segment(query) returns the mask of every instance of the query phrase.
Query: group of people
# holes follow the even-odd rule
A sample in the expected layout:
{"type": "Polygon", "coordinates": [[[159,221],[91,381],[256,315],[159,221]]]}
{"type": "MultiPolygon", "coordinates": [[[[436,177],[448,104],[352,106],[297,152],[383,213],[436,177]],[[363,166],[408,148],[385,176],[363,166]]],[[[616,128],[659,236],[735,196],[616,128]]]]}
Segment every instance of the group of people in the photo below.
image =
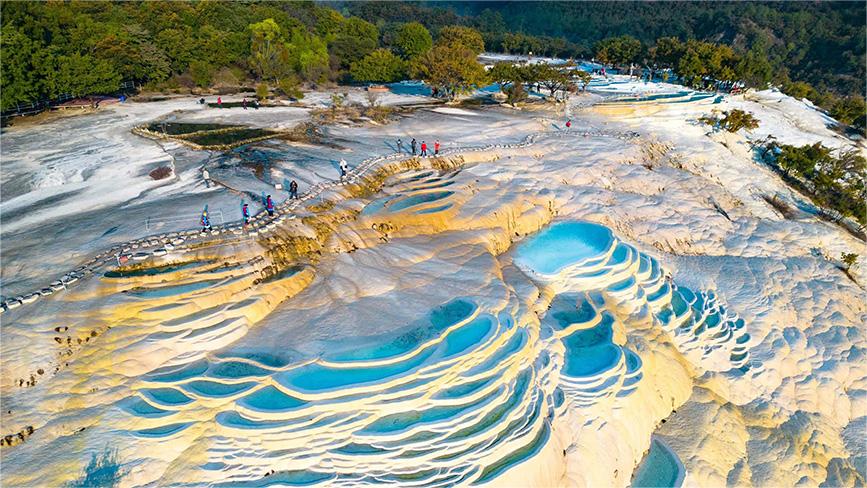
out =
{"type": "MultiPolygon", "coordinates": [[[[410,150],[409,154],[413,155],[417,155],[417,149],[421,149],[418,154],[426,157],[431,155],[438,156],[440,151],[440,141],[435,139],[432,154],[428,151],[428,146],[426,142],[422,140],[420,148],[415,138],[413,138],[410,143],[410,150]]],[[[400,138],[396,140],[397,152],[402,155],[403,151],[403,142],[400,138]]]]}
{"type": "MultiPolygon", "coordinates": [[[[260,106],[258,99],[253,99],[253,100],[252,104],[253,108],[258,110],[260,106]]],[[[242,106],[244,110],[247,110],[247,106],[248,102],[245,96],[242,101],[242,106]]]]}
{"type": "MultiPolygon", "coordinates": [[[[202,233],[212,230],[207,206],[205,206],[200,219],[200,223],[202,227],[202,233]]],[[[271,195],[270,194],[265,197],[264,204],[269,216],[273,216],[275,211],[275,205],[271,195]]],[[[243,203],[241,208],[243,221],[245,225],[249,224],[250,218],[251,217],[248,203],[243,203]]],[[[298,185],[296,181],[292,180],[288,188],[290,196],[290,199],[298,199],[298,185]]]]}
{"type": "MultiPolygon", "coordinates": [[[[259,109],[260,104],[258,99],[254,99],[250,104],[255,109],[259,109]]],[[[245,96],[242,101],[242,106],[244,110],[248,110],[248,102],[245,96]]],[[[217,101],[217,106],[221,108],[222,106],[222,98],[218,96],[217,101]]],[[[203,97],[199,99],[198,103],[202,105],[206,104],[206,99],[203,97]]]]}

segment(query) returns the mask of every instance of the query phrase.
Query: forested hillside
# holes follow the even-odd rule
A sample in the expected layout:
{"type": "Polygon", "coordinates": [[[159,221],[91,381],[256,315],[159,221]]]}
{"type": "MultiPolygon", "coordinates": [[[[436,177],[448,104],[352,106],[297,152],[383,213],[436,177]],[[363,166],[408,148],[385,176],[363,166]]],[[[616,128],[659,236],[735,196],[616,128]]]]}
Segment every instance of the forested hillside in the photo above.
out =
{"type": "Polygon", "coordinates": [[[389,2],[352,2],[338,3],[349,11],[371,22],[402,22],[416,19],[435,32],[440,26],[458,23],[472,25],[481,31],[489,48],[567,56],[592,56],[597,42],[607,38],[628,35],[637,39],[649,48],[660,37],[677,37],[682,41],[693,39],[726,44],[741,52],[753,52],[766,57],[773,68],[775,81],[795,80],[808,82],[821,90],[834,89],[840,94],[863,93],[865,80],[865,48],[867,7],[864,2],[500,2],[469,2],[447,1],[396,4],[389,2]],[[525,40],[521,34],[537,38],[525,40]]]}
{"type": "Polygon", "coordinates": [[[434,82],[440,93],[449,96],[486,80],[473,57],[482,50],[574,57],[592,57],[616,65],[636,64],[671,68],[683,82],[698,85],[703,79],[741,80],[760,89],[772,81],[793,95],[810,98],[844,122],[863,126],[865,67],[865,4],[861,2],[722,3],[532,2],[305,2],[131,1],[127,2],[3,2],[0,59],[2,63],[2,108],[68,93],[82,95],[115,91],[121,81],[133,81],[151,90],[184,90],[255,86],[261,97],[273,93],[298,98],[300,85],[330,82],[389,82],[412,77],[434,82]]]}

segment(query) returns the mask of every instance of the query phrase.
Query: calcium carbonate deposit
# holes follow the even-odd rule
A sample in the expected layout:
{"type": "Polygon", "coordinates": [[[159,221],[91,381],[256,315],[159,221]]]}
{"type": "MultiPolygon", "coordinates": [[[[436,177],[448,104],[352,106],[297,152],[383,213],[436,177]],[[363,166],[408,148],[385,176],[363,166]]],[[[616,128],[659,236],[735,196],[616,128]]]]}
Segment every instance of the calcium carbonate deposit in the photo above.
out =
{"type": "Polygon", "coordinates": [[[747,486],[864,486],[867,377],[863,267],[843,273],[835,260],[843,251],[864,254],[864,243],[837,225],[819,219],[807,200],[754,160],[749,142],[771,134],[784,143],[861,148],[826,127],[826,117],[812,107],[774,91],[720,96],[617,77],[593,80],[590,91],[557,108],[435,107],[425,95],[388,95],[387,104],[421,106],[386,125],[326,125],[317,141],[269,139],[226,150],[197,150],[170,138],[147,138],[131,130],[158,121],[291,130],[329,97],[312,93],[303,107],[207,109],[190,99],[120,105],[93,114],[4,132],[2,186],[2,448],[4,486],[309,486],[747,486]],[[731,107],[751,111],[762,123],[753,133],[715,133],[696,119],[731,107]],[[398,137],[406,150],[411,139],[443,144],[437,158],[396,154],[398,137]],[[762,195],[774,195],[799,212],[785,218],[762,195]],[[214,227],[204,233],[196,226],[206,204],[214,227]],[[301,199],[291,199],[283,181],[297,180],[301,199]],[[273,195],[275,216],[263,212],[263,194],[273,195]],[[241,223],[241,202],[249,203],[253,221],[241,223]],[[155,180],[149,173],[164,166],[169,177],[155,180]],[[340,182],[340,159],[348,162],[349,174],[340,182]]]}

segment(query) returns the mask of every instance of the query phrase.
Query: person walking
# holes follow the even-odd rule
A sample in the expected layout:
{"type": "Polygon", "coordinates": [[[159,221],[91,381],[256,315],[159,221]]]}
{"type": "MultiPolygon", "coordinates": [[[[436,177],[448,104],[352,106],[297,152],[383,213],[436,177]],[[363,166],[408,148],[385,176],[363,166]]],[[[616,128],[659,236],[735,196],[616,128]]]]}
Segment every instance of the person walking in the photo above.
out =
{"type": "Polygon", "coordinates": [[[207,208],[203,211],[201,218],[202,231],[200,232],[204,233],[211,230],[212,229],[208,215],[207,208]]]}
{"type": "Polygon", "coordinates": [[[221,97],[218,97],[217,101],[218,107],[221,107],[221,103],[222,103],[221,97]]]}
{"type": "Polygon", "coordinates": [[[420,155],[426,157],[427,155],[427,145],[425,141],[422,141],[421,146],[421,151],[420,155]]]}
{"type": "Polygon", "coordinates": [[[244,222],[245,226],[249,223],[249,219],[250,217],[248,205],[247,203],[244,203],[242,207],[242,215],[244,222]]]}
{"type": "Polygon", "coordinates": [[[398,138],[396,143],[397,147],[397,153],[400,154],[402,153],[402,140],[399,138],[398,138]]]}
{"type": "Polygon", "coordinates": [[[210,178],[208,170],[203,168],[202,173],[203,178],[206,184],[206,187],[209,188],[210,186],[210,178]]]}
{"type": "Polygon", "coordinates": [[[247,110],[247,102],[246,98],[243,98],[242,102],[242,106],[244,110],[247,110]]]}
{"type": "Polygon", "coordinates": [[[567,121],[565,125],[567,129],[571,128],[571,119],[567,120],[567,121]]]}
{"type": "Polygon", "coordinates": [[[437,139],[434,144],[434,155],[437,156],[438,156],[440,149],[440,141],[437,139]]]}
{"type": "Polygon", "coordinates": [[[298,185],[296,181],[292,180],[289,186],[290,198],[293,199],[297,199],[298,197],[298,185]]]}
{"type": "Polygon", "coordinates": [[[414,155],[416,154],[416,149],[417,143],[415,139],[413,138],[411,141],[411,154],[414,155]]]}
{"type": "Polygon", "coordinates": [[[341,181],[344,180],[347,175],[348,171],[348,167],[347,163],[345,159],[341,159],[339,165],[340,163],[340,177],[341,181]]]}
{"type": "Polygon", "coordinates": [[[274,204],[271,195],[268,195],[266,199],[266,209],[270,217],[274,215],[274,204]]]}

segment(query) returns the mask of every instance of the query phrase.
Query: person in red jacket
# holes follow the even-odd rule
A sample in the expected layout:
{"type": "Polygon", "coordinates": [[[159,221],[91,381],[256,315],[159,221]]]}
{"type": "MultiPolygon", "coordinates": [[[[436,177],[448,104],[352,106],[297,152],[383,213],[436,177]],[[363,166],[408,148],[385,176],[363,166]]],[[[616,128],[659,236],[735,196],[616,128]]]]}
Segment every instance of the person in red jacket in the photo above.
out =
{"type": "Polygon", "coordinates": [[[439,140],[436,140],[434,144],[434,152],[435,156],[439,154],[440,147],[440,143],[439,140]]]}
{"type": "Polygon", "coordinates": [[[421,146],[421,150],[420,155],[423,156],[427,156],[427,146],[425,141],[422,141],[421,146]]]}
{"type": "Polygon", "coordinates": [[[221,97],[218,97],[217,101],[218,107],[221,107],[221,97]]]}
{"type": "Polygon", "coordinates": [[[567,129],[570,128],[571,128],[571,119],[567,120],[566,124],[565,124],[567,129]]]}
{"type": "Polygon", "coordinates": [[[268,194],[266,201],[266,209],[270,217],[274,215],[274,204],[270,194],[269,196],[268,194]]]}

